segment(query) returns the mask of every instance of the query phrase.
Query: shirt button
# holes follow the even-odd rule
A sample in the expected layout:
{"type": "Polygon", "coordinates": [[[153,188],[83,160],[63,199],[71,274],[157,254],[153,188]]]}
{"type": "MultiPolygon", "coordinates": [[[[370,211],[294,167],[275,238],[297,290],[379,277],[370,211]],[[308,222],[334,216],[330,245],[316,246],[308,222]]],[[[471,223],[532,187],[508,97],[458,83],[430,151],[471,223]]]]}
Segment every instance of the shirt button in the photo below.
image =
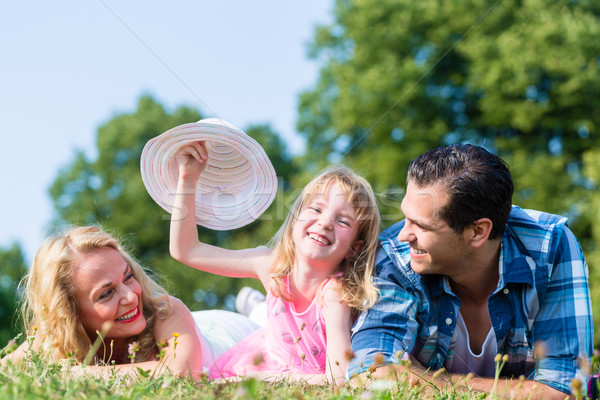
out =
{"type": "Polygon", "coordinates": [[[451,325],[453,321],[452,320],[451,318],[447,318],[445,321],[445,322],[447,325],[451,325]]]}
{"type": "Polygon", "coordinates": [[[503,293],[506,294],[510,293],[509,292],[509,290],[510,289],[507,288],[503,289],[503,293]]]}

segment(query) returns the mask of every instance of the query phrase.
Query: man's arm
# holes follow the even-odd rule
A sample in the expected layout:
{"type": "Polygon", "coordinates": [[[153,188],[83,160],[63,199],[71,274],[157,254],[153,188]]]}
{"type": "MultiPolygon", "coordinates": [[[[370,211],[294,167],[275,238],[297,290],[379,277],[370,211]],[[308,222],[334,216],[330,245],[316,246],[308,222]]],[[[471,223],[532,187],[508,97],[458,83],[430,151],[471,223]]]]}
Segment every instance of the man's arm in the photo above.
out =
{"type": "Polygon", "coordinates": [[[433,394],[437,390],[443,391],[447,393],[460,392],[467,390],[478,392],[495,393],[499,399],[563,400],[568,396],[562,392],[542,383],[531,380],[508,379],[504,377],[498,379],[469,376],[458,374],[450,374],[442,370],[434,372],[424,368],[411,356],[411,361],[407,363],[385,365],[354,376],[350,381],[350,385],[354,387],[368,387],[374,380],[394,380],[400,382],[406,382],[409,386],[423,385],[425,393],[433,394]]]}

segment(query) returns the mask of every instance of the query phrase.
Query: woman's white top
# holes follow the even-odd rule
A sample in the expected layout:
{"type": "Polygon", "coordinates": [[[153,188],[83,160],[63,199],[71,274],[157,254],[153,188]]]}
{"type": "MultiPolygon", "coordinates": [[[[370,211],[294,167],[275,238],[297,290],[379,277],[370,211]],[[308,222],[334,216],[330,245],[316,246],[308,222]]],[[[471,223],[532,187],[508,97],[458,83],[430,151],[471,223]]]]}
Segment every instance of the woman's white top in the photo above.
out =
{"type": "Polygon", "coordinates": [[[222,310],[205,310],[191,312],[197,327],[197,332],[200,340],[202,353],[202,366],[205,371],[210,369],[219,356],[231,347],[254,331],[260,326],[243,314],[222,310]]]}

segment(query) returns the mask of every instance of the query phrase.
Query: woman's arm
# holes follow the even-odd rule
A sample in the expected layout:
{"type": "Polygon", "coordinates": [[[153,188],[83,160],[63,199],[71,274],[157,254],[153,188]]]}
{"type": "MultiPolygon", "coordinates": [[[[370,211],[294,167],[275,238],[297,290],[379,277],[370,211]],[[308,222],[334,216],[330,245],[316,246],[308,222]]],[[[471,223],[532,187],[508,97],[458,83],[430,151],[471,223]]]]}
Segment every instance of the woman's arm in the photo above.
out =
{"type": "Polygon", "coordinates": [[[12,363],[16,363],[20,361],[26,357],[29,353],[33,352],[37,352],[40,347],[41,343],[40,335],[36,335],[31,341],[27,339],[13,351],[3,357],[0,361],[0,365],[5,366],[7,361],[11,361],[12,363]]]}
{"type": "Polygon", "coordinates": [[[502,399],[560,400],[573,397],[566,394],[538,381],[514,379],[502,377],[496,382],[494,378],[475,377],[469,377],[459,374],[443,373],[439,374],[426,369],[415,359],[411,357],[410,366],[403,364],[392,364],[379,367],[373,372],[366,372],[353,376],[349,383],[353,387],[368,387],[374,380],[393,380],[399,382],[406,382],[410,387],[420,384],[424,385],[424,396],[427,392],[433,397],[438,390],[450,392],[456,391],[461,392],[465,390],[476,392],[482,392],[495,394],[493,398],[502,399]]]}
{"type": "Polygon", "coordinates": [[[170,252],[173,258],[192,267],[208,272],[231,277],[251,277],[260,279],[265,285],[268,281],[268,272],[271,262],[271,250],[265,247],[240,250],[229,250],[201,243],[198,239],[195,211],[196,191],[198,180],[208,161],[208,154],[204,142],[195,142],[180,149],[176,155],[178,164],[179,175],[177,188],[171,220],[170,241],[170,252]]]}
{"type": "Polygon", "coordinates": [[[170,372],[176,375],[185,375],[197,378],[202,371],[202,353],[198,330],[189,309],[178,299],[171,297],[172,313],[165,319],[156,318],[154,328],[154,336],[157,343],[167,344],[163,347],[164,353],[158,360],[142,361],[129,363],[104,366],[91,365],[85,366],[78,365],[70,368],[74,374],[93,374],[108,377],[116,375],[132,375],[138,373],[138,368],[156,374],[170,372]]]}

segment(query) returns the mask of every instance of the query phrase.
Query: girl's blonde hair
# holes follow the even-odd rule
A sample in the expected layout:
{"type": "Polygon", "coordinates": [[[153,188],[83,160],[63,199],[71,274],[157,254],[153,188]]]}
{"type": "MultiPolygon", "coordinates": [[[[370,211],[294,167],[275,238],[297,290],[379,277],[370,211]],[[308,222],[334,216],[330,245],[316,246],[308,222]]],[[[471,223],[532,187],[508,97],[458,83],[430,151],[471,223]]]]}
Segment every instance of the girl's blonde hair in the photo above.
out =
{"type": "Polygon", "coordinates": [[[341,286],[341,294],[342,300],[355,309],[363,310],[372,306],[376,300],[378,292],[372,281],[380,224],[380,216],[373,191],[368,181],[354,172],[348,167],[337,165],[325,169],[307,185],[291,207],[290,211],[283,224],[270,243],[273,248],[274,261],[270,271],[271,275],[270,290],[276,295],[291,302],[291,296],[285,288],[283,278],[289,275],[292,271],[296,255],[292,232],[299,215],[316,195],[325,193],[333,184],[337,183],[345,194],[347,201],[353,205],[359,224],[359,228],[356,240],[362,240],[364,244],[361,250],[352,258],[344,259],[332,275],[341,274],[337,278],[341,286]]]}
{"type": "MultiPolygon", "coordinates": [[[[79,317],[79,307],[74,295],[73,271],[85,255],[98,249],[111,248],[118,251],[130,268],[134,277],[141,284],[142,294],[143,314],[147,322],[146,328],[139,335],[128,339],[128,344],[137,340],[141,348],[136,354],[136,359],[140,361],[151,360],[157,350],[152,328],[156,317],[165,318],[171,313],[171,306],[168,295],[122,247],[115,238],[97,226],[72,227],[61,233],[46,239],[37,253],[28,274],[22,280],[20,286],[24,293],[22,315],[27,332],[34,332],[34,327],[38,327],[38,334],[46,334],[51,341],[54,356],[60,358],[73,357],[82,362],[92,345],[92,341],[88,335],[79,317]]],[[[117,355],[117,363],[126,362],[126,354],[117,355]]],[[[105,356],[109,356],[110,350],[107,350],[105,356]]]]}

